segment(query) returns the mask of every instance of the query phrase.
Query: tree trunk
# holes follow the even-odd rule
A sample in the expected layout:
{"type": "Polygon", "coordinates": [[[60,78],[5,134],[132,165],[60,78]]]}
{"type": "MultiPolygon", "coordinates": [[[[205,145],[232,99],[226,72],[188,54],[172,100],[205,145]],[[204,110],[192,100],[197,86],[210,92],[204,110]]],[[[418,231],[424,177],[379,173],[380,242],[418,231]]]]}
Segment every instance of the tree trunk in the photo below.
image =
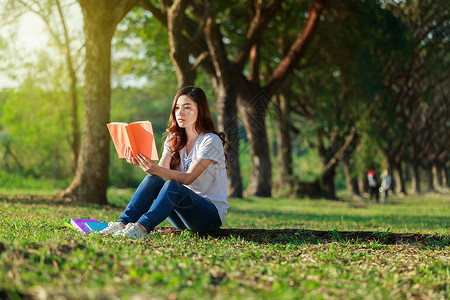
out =
{"type": "Polygon", "coordinates": [[[239,111],[241,115],[247,135],[249,149],[252,160],[251,162],[252,166],[251,170],[250,183],[246,191],[250,195],[265,197],[271,197],[272,176],[271,167],[271,163],[269,153],[269,148],[267,136],[265,119],[268,102],[270,101],[270,97],[262,90],[252,101],[249,101],[242,99],[243,95],[238,95],[239,111]]]}
{"type": "Polygon", "coordinates": [[[357,178],[352,178],[351,180],[352,190],[352,194],[358,196],[362,195],[361,194],[359,187],[359,183],[357,178]]]}
{"type": "Polygon", "coordinates": [[[433,181],[433,186],[439,190],[443,188],[443,183],[442,174],[439,168],[436,163],[433,163],[432,167],[433,181]]]}
{"type": "Polygon", "coordinates": [[[281,187],[285,185],[290,184],[293,176],[292,159],[292,151],[291,146],[289,113],[290,113],[290,101],[287,89],[283,89],[274,97],[275,111],[275,119],[277,126],[277,151],[278,155],[277,157],[278,161],[277,176],[277,185],[281,187]]]}
{"type": "Polygon", "coordinates": [[[170,7],[167,14],[167,24],[170,49],[170,57],[175,68],[176,72],[178,88],[179,89],[185,86],[194,85],[196,74],[195,70],[191,65],[189,61],[190,45],[184,42],[183,34],[182,32],[184,28],[183,23],[183,18],[185,14],[185,10],[189,2],[186,0],[176,0],[170,7]]]}
{"type": "Polygon", "coordinates": [[[242,198],[243,194],[243,189],[239,161],[239,144],[237,118],[236,97],[236,79],[233,73],[231,65],[227,57],[221,34],[214,20],[210,17],[206,22],[205,31],[205,36],[207,45],[214,68],[215,74],[212,78],[216,98],[215,105],[217,116],[218,130],[225,132],[226,137],[230,144],[226,145],[225,150],[227,154],[229,171],[228,176],[228,196],[238,198],[242,198]]]}
{"type": "Polygon", "coordinates": [[[442,166],[441,169],[442,176],[443,182],[443,186],[449,188],[450,188],[450,178],[448,168],[446,166],[442,166]]]}
{"type": "Polygon", "coordinates": [[[427,192],[434,192],[435,190],[435,188],[433,184],[433,174],[431,165],[427,165],[426,167],[427,183],[427,192]]]}
{"type": "Polygon", "coordinates": [[[345,156],[344,157],[342,161],[344,173],[344,175],[346,183],[346,189],[349,194],[358,196],[361,194],[359,188],[358,179],[356,178],[352,178],[352,165],[349,159],[349,157],[345,156]]]}
{"type": "Polygon", "coordinates": [[[83,127],[80,152],[75,176],[69,187],[61,193],[61,197],[68,197],[80,202],[106,204],[107,200],[106,194],[108,179],[109,153],[109,136],[106,125],[110,119],[110,96],[111,92],[110,77],[111,40],[116,26],[127,12],[134,6],[137,0],[120,1],[106,0],[98,1],[79,0],[84,16],[86,44],[86,58],[83,115],[83,127]]]}
{"type": "Polygon", "coordinates": [[[318,179],[314,180],[310,182],[304,182],[294,178],[293,180],[294,182],[292,187],[295,192],[296,197],[300,198],[304,197],[315,198],[320,198],[324,196],[324,193],[321,184],[318,179]]]}
{"type": "Polygon", "coordinates": [[[416,164],[414,164],[411,169],[412,173],[413,173],[412,180],[412,191],[415,193],[419,193],[421,192],[420,185],[420,179],[419,166],[416,164]]]}
{"type": "Polygon", "coordinates": [[[353,194],[352,183],[351,177],[350,173],[351,173],[349,164],[349,160],[344,157],[342,161],[343,170],[344,172],[344,176],[346,184],[346,189],[349,194],[353,194]]]}
{"type": "Polygon", "coordinates": [[[358,184],[360,192],[365,193],[369,191],[369,189],[366,174],[364,171],[361,177],[360,175],[358,179],[358,184]]]}
{"type": "Polygon", "coordinates": [[[71,147],[72,145],[73,165],[75,170],[78,163],[78,159],[80,150],[80,136],[78,114],[78,107],[77,84],[77,79],[74,72],[71,76],[71,86],[70,90],[71,96],[71,103],[72,105],[71,110],[72,128],[71,147]]]}
{"type": "Polygon", "coordinates": [[[356,147],[358,140],[359,142],[359,137],[353,142],[352,141],[351,145],[347,151],[345,151],[343,156],[342,161],[347,192],[352,195],[359,196],[361,195],[359,187],[358,179],[353,176],[352,175],[352,171],[354,168],[354,164],[351,158],[354,152],[354,148],[356,147]]]}
{"type": "Polygon", "coordinates": [[[239,143],[236,101],[236,95],[232,87],[217,83],[217,80],[213,80],[216,98],[215,105],[217,116],[218,131],[226,133],[226,138],[229,144],[225,146],[228,162],[228,197],[243,198],[243,188],[240,168],[239,159],[239,143]]]}
{"type": "Polygon", "coordinates": [[[327,199],[337,199],[335,188],[335,178],[336,170],[335,172],[336,167],[331,167],[330,170],[322,175],[322,181],[324,193],[324,197],[327,199]]]}
{"type": "Polygon", "coordinates": [[[393,166],[393,168],[397,171],[395,172],[396,180],[397,183],[400,187],[400,193],[403,193],[401,194],[406,195],[406,191],[405,180],[401,163],[395,163],[393,166]]]}

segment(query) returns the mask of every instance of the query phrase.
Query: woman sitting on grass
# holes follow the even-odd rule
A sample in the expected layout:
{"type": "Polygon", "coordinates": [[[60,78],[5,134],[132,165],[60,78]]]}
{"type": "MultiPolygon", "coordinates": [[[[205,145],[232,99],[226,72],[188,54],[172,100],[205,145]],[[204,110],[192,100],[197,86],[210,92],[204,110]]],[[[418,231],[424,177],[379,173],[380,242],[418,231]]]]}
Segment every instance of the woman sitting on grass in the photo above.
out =
{"type": "Polygon", "coordinates": [[[223,147],[225,143],[224,133],[217,133],[208,105],[206,96],[202,89],[190,86],[180,89],[174,98],[169,121],[169,127],[166,131],[167,135],[162,156],[158,164],[140,154],[133,157],[129,148],[126,156],[129,163],[139,165],[142,170],[148,174],[140,184],[124,211],[119,217],[118,222],[109,222],[108,227],[100,232],[117,236],[125,236],[133,238],[144,237],[166,218],[178,229],[188,229],[194,232],[208,232],[216,230],[222,225],[229,206],[227,199],[227,182],[226,157],[223,147]]]}

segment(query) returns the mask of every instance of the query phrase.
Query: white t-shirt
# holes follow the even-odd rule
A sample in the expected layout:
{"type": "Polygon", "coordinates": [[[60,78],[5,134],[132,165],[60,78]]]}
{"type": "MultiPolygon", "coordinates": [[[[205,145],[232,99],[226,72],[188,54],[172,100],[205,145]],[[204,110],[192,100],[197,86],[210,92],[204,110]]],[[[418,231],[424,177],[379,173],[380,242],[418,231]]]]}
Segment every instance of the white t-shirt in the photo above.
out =
{"type": "MultiPolygon", "coordinates": [[[[199,134],[189,154],[184,147],[180,152],[180,162],[178,170],[186,173],[191,163],[198,159],[207,159],[212,161],[199,177],[191,184],[185,186],[204,198],[213,203],[217,209],[223,225],[229,206],[227,199],[227,174],[223,144],[219,136],[213,133],[199,134]]],[[[171,152],[168,145],[168,141],[170,137],[165,140],[163,154],[166,153],[172,156],[171,152]]]]}

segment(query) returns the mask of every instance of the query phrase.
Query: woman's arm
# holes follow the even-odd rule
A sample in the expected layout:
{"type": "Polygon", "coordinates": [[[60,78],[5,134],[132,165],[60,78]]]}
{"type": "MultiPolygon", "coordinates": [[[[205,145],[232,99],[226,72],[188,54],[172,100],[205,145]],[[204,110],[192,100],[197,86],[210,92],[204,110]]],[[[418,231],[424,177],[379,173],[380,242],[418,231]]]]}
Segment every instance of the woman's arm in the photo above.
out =
{"type": "Polygon", "coordinates": [[[162,154],[162,156],[160,160],[158,165],[164,168],[170,169],[170,165],[172,158],[172,156],[166,153],[164,154],[162,154]]]}
{"type": "Polygon", "coordinates": [[[166,154],[161,158],[159,165],[140,154],[136,156],[136,160],[141,168],[148,174],[157,175],[168,180],[173,180],[178,182],[182,184],[188,185],[195,181],[205,170],[211,162],[211,160],[205,159],[198,159],[192,163],[189,169],[186,173],[180,171],[172,170],[168,167],[166,167],[168,162],[170,167],[171,156],[166,154]]]}

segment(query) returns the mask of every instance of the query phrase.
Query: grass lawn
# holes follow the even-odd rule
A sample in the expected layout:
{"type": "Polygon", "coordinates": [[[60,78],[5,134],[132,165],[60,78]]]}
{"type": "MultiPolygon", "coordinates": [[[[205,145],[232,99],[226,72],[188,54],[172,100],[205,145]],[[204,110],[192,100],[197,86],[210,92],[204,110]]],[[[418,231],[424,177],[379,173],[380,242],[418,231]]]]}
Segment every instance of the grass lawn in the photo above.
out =
{"type": "MultiPolygon", "coordinates": [[[[79,205],[60,201],[52,202],[39,197],[14,199],[6,197],[0,198],[0,298],[121,299],[406,299],[448,299],[450,294],[450,199],[450,194],[428,194],[403,197],[392,196],[388,204],[378,205],[363,199],[339,201],[261,198],[230,199],[231,208],[224,228],[254,228],[271,229],[292,228],[337,231],[374,231],[383,232],[436,234],[447,237],[442,242],[429,244],[417,243],[386,245],[376,241],[366,242],[335,240],[328,242],[300,240],[294,237],[256,242],[237,237],[222,238],[202,237],[186,232],[175,234],[170,231],[157,230],[146,240],[128,240],[90,234],[85,236],[63,226],[69,218],[91,217],[103,221],[115,220],[132,194],[131,190],[109,189],[109,199],[114,205],[104,207],[79,205]]],[[[171,226],[165,222],[161,226],[171,226]]]]}

